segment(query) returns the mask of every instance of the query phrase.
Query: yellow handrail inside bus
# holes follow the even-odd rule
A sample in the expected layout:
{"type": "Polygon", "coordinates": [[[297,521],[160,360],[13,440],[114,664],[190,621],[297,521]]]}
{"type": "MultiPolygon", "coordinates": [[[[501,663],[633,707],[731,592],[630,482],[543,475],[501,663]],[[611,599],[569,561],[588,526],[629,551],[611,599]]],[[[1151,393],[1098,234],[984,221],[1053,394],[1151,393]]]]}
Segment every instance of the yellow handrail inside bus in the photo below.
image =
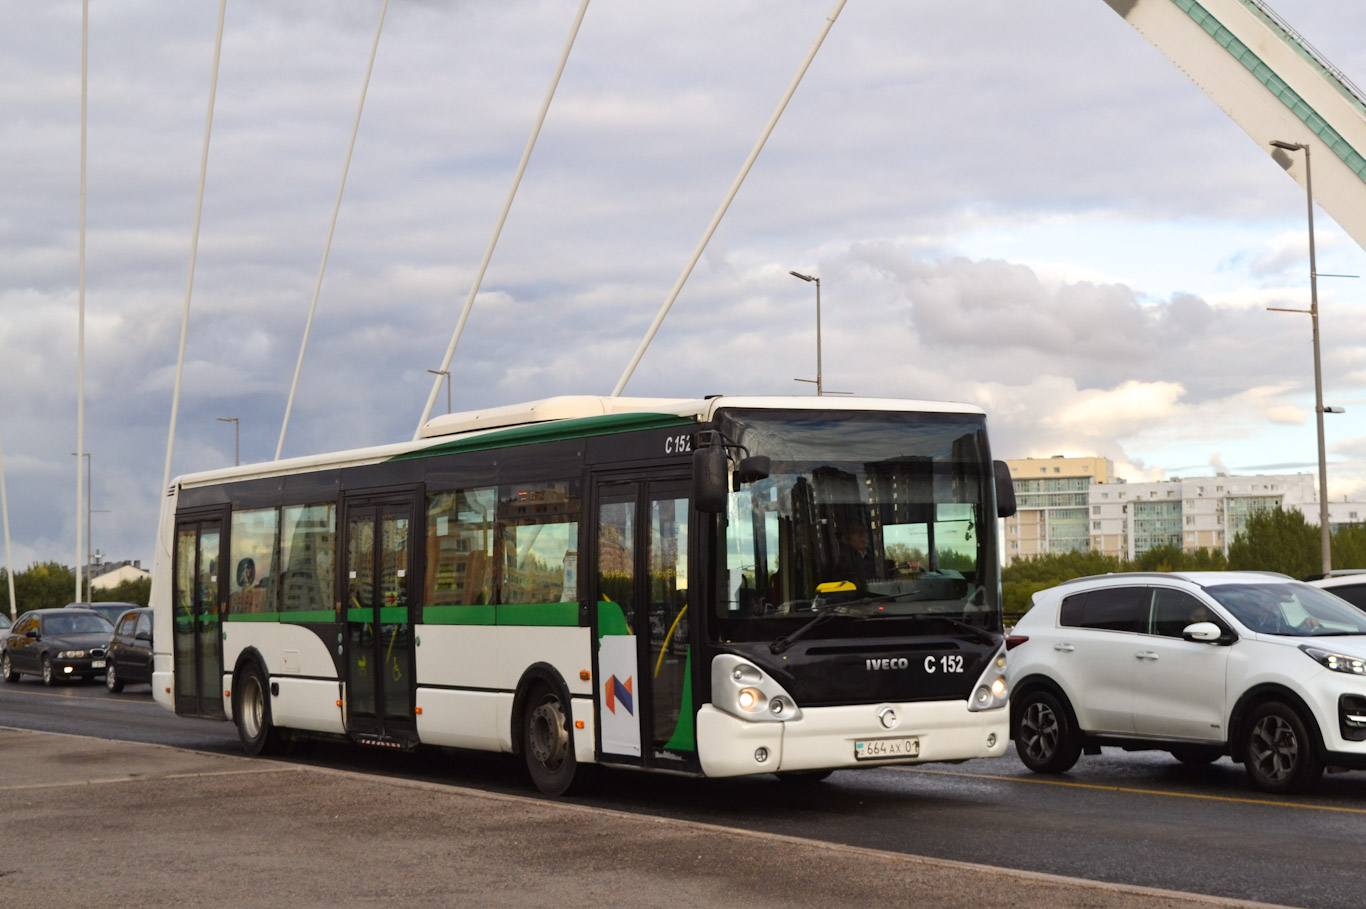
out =
{"type": "Polygon", "coordinates": [[[680,621],[687,611],[686,603],[672,624],[664,640],[654,672],[652,677],[657,677],[662,667],[662,662],[670,641],[680,621]]]}

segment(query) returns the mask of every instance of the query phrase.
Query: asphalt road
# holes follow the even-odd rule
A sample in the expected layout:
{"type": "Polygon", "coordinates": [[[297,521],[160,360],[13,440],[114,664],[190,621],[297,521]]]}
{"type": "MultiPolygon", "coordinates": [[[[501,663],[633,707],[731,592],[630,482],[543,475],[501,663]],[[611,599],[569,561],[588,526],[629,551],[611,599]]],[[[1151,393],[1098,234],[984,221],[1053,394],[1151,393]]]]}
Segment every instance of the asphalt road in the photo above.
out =
{"type": "MultiPolygon", "coordinates": [[[[1313,795],[1269,797],[1251,788],[1241,768],[1225,759],[1207,767],[1187,767],[1160,753],[1125,753],[1107,748],[1102,756],[1084,757],[1071,773],[1050,779],[1030,773],[1015,759],[838,772],[823,783],[796,787],[767,776],[734,780],[697,780],[616,772],[605,775],[590,794],[570,801],[581,805],[872,849],[1219,897],[1307,907],[1358,907],[1366,903],[1362,841],[1366,838],[1366,773],[1332,775],[1313,795]]],[[[122,695],[110,695],[99,685],[46,688],[28,680],[0,686],[0,726],[172,745],[220,754],[238,754],[235,730],[225,723],[179,719],[152,704],[146,686],[130,686],[122,695]]],[[[540,799],[519,763],[508,757],[434,750],[397,755],[345,745],[319,744],[304,747],[290,759],[300,763],[540,799]]]]}

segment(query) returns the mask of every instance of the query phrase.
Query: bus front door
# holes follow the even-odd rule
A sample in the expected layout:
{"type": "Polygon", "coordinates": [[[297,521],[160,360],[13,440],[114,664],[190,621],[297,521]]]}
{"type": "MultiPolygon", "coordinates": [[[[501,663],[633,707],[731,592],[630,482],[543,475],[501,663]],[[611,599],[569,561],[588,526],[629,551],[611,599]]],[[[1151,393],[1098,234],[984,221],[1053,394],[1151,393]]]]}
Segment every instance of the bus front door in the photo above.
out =
{"type": "Polygon", "coordinates": [[[671,477],[600,478],[595,486],[595,563],[592,578],[596,636],[595,665],[598,750],[602,761],[683,770],[697,769],[694,733],[692,645],[688,609],[689,581],[689,488],[686,479],[671,477]]]}
{"type": "Polygon", "coordinates": [[[407,746],[416,743],[413,703],[413,666],[411,604],[413,497],[378,501],[347,502],[345,513],[344,569],[346,676],[346,721],[348,732],[362,742],[407,746]]]}
{"type": "Polygon", "coordinates": [[[225,716],[223,701],[221,619],[224,608],[222,597],[224,586],[219,583],[223,539],[221,515],[182,518],[177,521],[173,581],[173,661],[176,714],[187,716],[221,718],[225,716]]]}

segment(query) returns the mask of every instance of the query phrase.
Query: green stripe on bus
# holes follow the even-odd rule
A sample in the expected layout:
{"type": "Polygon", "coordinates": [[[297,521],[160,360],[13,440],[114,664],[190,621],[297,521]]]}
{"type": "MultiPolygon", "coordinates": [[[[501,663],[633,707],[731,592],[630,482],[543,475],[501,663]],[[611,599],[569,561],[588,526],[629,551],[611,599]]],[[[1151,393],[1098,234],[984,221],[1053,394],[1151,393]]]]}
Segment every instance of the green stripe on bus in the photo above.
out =
{"type": "MultiPolygon", "coordinates": [[[[383,624],[406,624],[409,620],[408,606],[386,606],[379,609],[379,622],[383,624]]],[[[361,623],[371,622],[375,620],[373,608],[347,608],[346,618],[348,622],[361,623]]]]}
{"type": "Polygon", "coordinates": [[[642,413],[623,413],[564,420],[557,420],[482,433],[476,437],[459,438],[393,457],[391,461],[418,459],[460,452],[476,451],[567,439],[584,438],[634,431],[695,425],[692,419],[670,414],[642,413]]]}
{"type": "Polygon", "coordinates": [[[597,606],[599,637],[630,635],[632,632],[620,605],[611,601],[598,601],[597,606]]]}
{"type": "Polygon", "coordinates": [[[690,647],[686,661],[682,688],[683,692],[680,707],[679,718],[672,737],[664,746],[666,751],[696,752],[695,729],[695,722],[692,695],[692,653],[690,647]]]}
{"type": "Polygon", "coordinates": [[[496,624],[495,606],[488,604],[476,604],[472,605],[455,605],[425,606],[421,612],[424,624],[449,625],[479,625],[484,626],[496,624]]]}
{"type": "Polygon", "coordinates": [[[336,621],[336,613],[332,610],[305,610],[282,612],[244,613],[234,613],[224,616],[224,621],[231,622],[273,622],[296,623],[330,623],[336,621]]]}
{"type": "Polygon", "coordinates": [[[501,626],[540,626],[577,627],[579,623],[579,609],[577,601],[533,604],[502,604],[497,606],[497,624],[501,626]]]}

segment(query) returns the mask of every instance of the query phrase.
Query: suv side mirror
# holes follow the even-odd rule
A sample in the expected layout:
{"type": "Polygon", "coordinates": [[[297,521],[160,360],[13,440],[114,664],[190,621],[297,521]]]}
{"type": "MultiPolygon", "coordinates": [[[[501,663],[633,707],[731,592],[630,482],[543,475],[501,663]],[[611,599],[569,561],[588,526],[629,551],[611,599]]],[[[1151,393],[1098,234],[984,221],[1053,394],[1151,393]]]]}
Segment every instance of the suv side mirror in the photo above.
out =
{"type": "Polygon", "coordinates": [[[1218,625],[1212,622],[1205,621],[1193,623],[1187,626],[1181,631],[1183,639],[1194,642],[1215,643],[1224,643],[1224,632],[1218,625]]]}
{"type": "Polygon", "coordinates": [[[1004,461],[996,460],[993,464],[997,504],[997,516],[1002,519],[1015,515],[1017,511],[1017,503],[1013,483],[1008,466],[1004,461]]]}

